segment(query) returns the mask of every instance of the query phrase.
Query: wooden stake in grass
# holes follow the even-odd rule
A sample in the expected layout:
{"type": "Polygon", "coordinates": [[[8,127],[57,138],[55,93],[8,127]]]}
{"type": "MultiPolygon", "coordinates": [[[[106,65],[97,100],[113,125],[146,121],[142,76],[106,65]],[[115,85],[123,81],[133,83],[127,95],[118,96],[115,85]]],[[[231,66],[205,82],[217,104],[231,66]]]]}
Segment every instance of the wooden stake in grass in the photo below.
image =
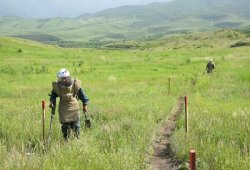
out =
{"type": "Polygon", "coordinates": [[[195,170],[196,168],[196,161],[195,150],[190,150],[189,153],[189,158],[190,170],[195,170]]]}
{"type": "Polygon", "coordinates": [[[43,137],[44,147],[45,145],[45,100],[43,100],[42,103],[42,125],[43,137]]]}
{"type": "Polygon", "coordinates": [[[170,94],[171,84],[171,78],[169,77],[168,90],[168,94],[170,94]]]}
{"type": "Polygon", "coordinates": [[[188,136],[188,97],[186,96],[184,97],[185,103],[185,128],[187,136],[188,136]]]}

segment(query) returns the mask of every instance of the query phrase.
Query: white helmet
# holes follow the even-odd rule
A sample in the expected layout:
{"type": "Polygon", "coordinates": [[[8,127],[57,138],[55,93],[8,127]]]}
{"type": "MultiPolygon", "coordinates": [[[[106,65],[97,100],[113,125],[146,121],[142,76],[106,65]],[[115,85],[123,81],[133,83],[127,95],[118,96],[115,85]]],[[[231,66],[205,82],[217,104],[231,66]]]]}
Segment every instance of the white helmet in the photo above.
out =
{"type": "Polygon", "coordinates": [[[59,78],[68,77],[70,76],[70,73],[67,69],[63,68],[61,69],[60,70],[57,74],[58,79],[59,78]]]}

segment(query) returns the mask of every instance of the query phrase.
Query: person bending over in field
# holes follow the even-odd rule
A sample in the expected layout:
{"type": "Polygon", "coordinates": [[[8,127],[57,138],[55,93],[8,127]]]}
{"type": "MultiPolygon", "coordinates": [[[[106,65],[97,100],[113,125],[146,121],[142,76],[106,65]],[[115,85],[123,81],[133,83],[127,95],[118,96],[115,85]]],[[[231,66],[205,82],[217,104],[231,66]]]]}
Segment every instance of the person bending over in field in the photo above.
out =
{"type": "Polygon", "coordinates": [[[60,98],[59,105],[59,120],[61,124],[61,128],[63,135],[64,139],[67,141],[72,130],[73,131],[74,131],[76,137],[79,138],[80,130],[80,115],[78,102],[79,98],[82,101],[83,105],[83,112],[87,112],[87,105],[89,100],[88,98],[81,87],[81,81],[70,77],[70,73],[67,69],[63,68],[57,73],[58,80],[56,82],[52,82],[52,86],[53,88],[50,95],[50,103],[49,107],[55,109],[56,103],[56,98],[58,97],[60,98]]]}
{"type": "Polygon", "coordinates": [[[209,59],[209,60],[206,67],[207,73],[212,73],[213,69],[215,69],[215,66],[212,60],[213,59],[209,59]]]}

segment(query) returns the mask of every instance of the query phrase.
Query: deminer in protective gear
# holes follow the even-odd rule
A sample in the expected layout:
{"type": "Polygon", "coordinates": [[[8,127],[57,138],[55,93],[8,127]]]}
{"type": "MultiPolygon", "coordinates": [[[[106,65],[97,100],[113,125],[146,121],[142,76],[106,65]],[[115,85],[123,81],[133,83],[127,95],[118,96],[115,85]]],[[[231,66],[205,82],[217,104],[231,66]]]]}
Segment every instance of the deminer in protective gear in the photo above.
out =
{"type": "Polygon", "coordinates": [[[83,112],[87,112],[87,105],[89,100],[88,98],[81,87],[81,81],[70,77],[70,73],[67,69],[63,68],[57,73],[58,80],[56,82],[52,82],[52,84],[53,90],[51,91],[50,98],[50,103],[49,107],[54,109],[56,102],[56,98],[58,97],[60,98],[58,110],[59,112],[59,120],[61,124],[61,129],[65,140],[68,140],[70,134],[73,130],[75,136],[79,139],[80,129],[80,115],[78,102],[79,98],[82,101],[83,105],[83,112]]]}
{"type": "Polygon", "coordinates": [[[213,59],[209,59],[208,63],[207,64],[206,69],[207,73],[212,73],[213,69],[215,69],[215,66],[212,60],[213,59]]]}

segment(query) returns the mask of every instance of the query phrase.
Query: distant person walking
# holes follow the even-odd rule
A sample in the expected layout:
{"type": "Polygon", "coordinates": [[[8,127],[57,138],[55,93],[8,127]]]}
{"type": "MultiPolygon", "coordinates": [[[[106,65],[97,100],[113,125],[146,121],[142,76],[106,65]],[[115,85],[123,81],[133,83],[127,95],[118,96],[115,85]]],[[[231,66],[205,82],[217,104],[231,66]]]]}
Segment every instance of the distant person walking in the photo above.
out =
{"type": "Polygon", "coordinates": [[[52,82],[52,86],[53,88],[50,95],[50,103],[49,107],[51,108],[55,108],[56,106],[56,98],[60,96],[59,107],[59,120],[61,124],[61,128],[63,135],[64,139],[67,141],[72,130],[73,130],[74,134],[77,138],[79,138],[80,130],[80,115],[78,102],[79,98],[82,101],[83,105],[83,112],[87,112],[87,105],[89,100],[88,98],[81,87],[81,81],[70,77],[70,73],[67,69],[63,68],[57,73],[58,80],[56,82],[52,82]]]}
{"type": "Polygon", "coordinates": [[[214,68],[215,70],[215,66],[212,60],[213,59],[209,59],[208,64],[207,62],[206,70],[209,75],[210,72],[211,74],[214,68]]]}

